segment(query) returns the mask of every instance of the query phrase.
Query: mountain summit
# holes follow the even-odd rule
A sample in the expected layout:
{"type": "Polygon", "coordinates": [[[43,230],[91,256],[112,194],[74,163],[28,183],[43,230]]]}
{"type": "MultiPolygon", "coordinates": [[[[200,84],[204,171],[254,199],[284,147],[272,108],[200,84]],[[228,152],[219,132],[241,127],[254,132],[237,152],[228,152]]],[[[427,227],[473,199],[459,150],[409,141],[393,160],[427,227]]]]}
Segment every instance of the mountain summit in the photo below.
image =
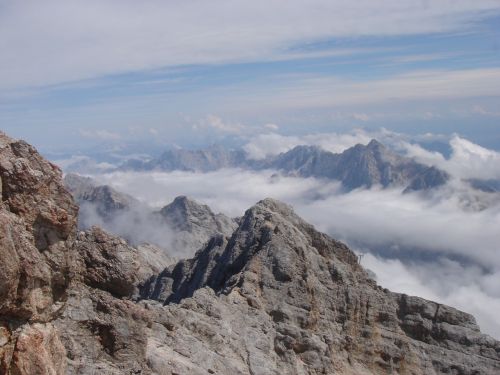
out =
{"type": "MultiPolygon", "coordinates": [[[[245,212],[230,236],[216,235],[192,258],[173,263],[156,252],[153,257],[146,248],[138,249],[98,228],[78,232],[76,226],[77,207],[61,182],[61,170],[43,159],[32,147],[21,141],[15,141],[0,133],[0,297],[0,373],[12,375],[81,374],[354,374],[498,374],[500,370],[500,342],[480,332],[473,316],[448,306],[389,291],[378,286],[358,263],[356,255],[345,245],[317,231],[293,212],[291,207],[271,199],[262,200],[245,212]]],[[[189,208],[190,202],[180,197],[172,210],[189,208]]]]}
{"type": "Polygon", "coordinates": [[[366,145],[358,144],[339,154],[332,153],[313,146],[298,146],[287,152],[279,155],[269,162],[267,166],[305,177],[326,178],[341,181],[346,191],[358,188],[369,188],[376,185],[384,187],[399,186],[406,188],[406,191],[415,190],[424,190],[443,185],[448,179],[448,175],[434,167],[429,167],[402,156],[392,151],[376,140],[372,140],[366,145]]]}

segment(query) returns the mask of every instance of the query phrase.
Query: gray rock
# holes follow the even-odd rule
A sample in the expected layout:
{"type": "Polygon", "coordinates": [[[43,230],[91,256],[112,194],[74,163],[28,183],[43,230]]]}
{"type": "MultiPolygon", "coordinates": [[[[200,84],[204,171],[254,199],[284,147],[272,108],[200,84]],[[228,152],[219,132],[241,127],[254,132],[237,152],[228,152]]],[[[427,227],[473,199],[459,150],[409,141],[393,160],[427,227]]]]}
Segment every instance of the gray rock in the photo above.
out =
{"type": "Polygon", "coordinates": [[[184,196],[180,196],[175,198],[173,202],[162,208],[159,212],[161,219],[172,229],[175,234],[173,246],[176,249],[181,250],[187,254],[191,255],[205,245],[213,235],[219,234],[226,236],[230,236],[237,227],[236,221],[220,213],[216,214],[206,205],[201,204],[184,196]]]}
{"type": "Polygon", "coordinates": [[[359,188],[368,188],[375,185],[380,185],[384,187],[396,186],[406,188],[406,192],[417,190],[425,190],[437,187],[446,183],[449,178],[447,173],[436,168],[426,166],[392,151],[376,140],[372,140],[368,145],[356,145],[339,154],[335,154],[324,150],[317,146],[298,146],[287,152],[260,160],[250,160],[245,157],[245,153],[240,150],[227,151],[220,147],[215,146],[206,150],[191,151],[187,150],[171,150],[164,153],[160,158],[144,163],[132,161],[122,167],[123,169],[142,170],[151,170],[155,169],[167,171],[178,170],[207,172],[222,168],[235,167],[258,170],[267,169],[276,169],[294,176],[323,178],[341,181],[347,191],[359,188]]]}
{"type": "Polygon", "coordinates": [[[62,185],[60,171],[43,160],[34,149],[0,134],[0,173],[3,187],[0,222],[0,373],[13,375],[82,374],[386,374],[498,374],[500,370],[500,342],[480,333],[473,317],[456,309],[419,298],[393,293],[378,286],[358,263],[355,254],[344,245],[319,232],[296,215],[290,207],[270,199],[263,200],[247,211],[230,237],[216,235],[191,259],[170,265],[170,259],[160,260],[154,249],[147,246],[139,249],[127,245],[125,241],[95,228],[86,232],[76,233],[76,206],[62,185]],[[44,216],[46,243],[39,247],[37,218],[44,216]]]}

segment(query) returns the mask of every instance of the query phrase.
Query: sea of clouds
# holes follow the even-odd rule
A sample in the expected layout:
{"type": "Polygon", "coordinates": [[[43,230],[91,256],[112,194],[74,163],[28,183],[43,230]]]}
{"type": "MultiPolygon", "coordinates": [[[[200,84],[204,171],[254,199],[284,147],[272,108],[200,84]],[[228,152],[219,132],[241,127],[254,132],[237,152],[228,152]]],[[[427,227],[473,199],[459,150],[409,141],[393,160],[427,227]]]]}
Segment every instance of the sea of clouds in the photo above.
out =
{"type": "MultiPolygon", "coordinates": [[[[365,253],[361,263],[376,274],[378,283],[394,291],[415,295],[445,303],[475,315],[483,331],[500,339],[500,322],[495,315],[500,309],[500,212],[499,193],[487,193],[474,190],[463,180],[471,178],[500,179],[500,153],[484,148],[456,135],[447,137],[428,134],[412,138],[382,130],[375,134],[357,130],[347,134],[312,135],[301,137],[291,137],[274,134],[257,136],[244,146],[250,158],[261,158],[271,154],[286,151],[299,144],[315,144],[337,153],[357,143],[367,143],[373,136],[393,148],[423,163],[436,166],[447,171],[452,177],[448,184],[431,192],[403,194],[400,188],[384,189],[377,187],[343,192],[338,182],[286,176],[272,170],[256,171],[237,169],[226,169],[205,173],[176,171],[170,172],[117,172],[94,174],[94,178],[136,198],[152,207],[161,207],[169,203],[177,196],[186,195],[208,205],[214,210],[232,217],[241,216],[244,211],[263,198],[272,197],[292,205],[298,214],[321,230],[346,243],[358,253],[365,253]],[[421,144],[429,141],[447,142],[450,151],[448,156],[424,148],[421,144]]],[[[136,221],[134,231],[142,232],[136,221]]],[[[144,233],[151,233],[150,228],[144,228],[144,233]]]]}

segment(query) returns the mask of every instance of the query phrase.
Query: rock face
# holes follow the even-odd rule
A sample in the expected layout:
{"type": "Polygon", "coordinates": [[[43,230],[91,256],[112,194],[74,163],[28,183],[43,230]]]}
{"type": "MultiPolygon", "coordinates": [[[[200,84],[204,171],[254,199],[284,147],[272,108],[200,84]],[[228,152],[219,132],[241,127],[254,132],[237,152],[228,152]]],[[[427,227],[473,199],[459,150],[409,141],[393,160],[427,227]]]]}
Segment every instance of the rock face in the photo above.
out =
{"type": "Polygon", "coordinates": [[[12,375],[81,374],[362,374],[498,374],[500,370],[500,342],[480,333],[473,317],[450,307],[418,298],[394,293],[378,287],[358,263],[355,255],[344,245],[317,231],[297,216],[290,207],[270,199],[263,200],[247,211],[230,236],[216,235],[191,259],[175,263],[146,247],[135,248],[97,228],[77,233],[76,224],[77,208],[62,185],[60,170],[45,161],[29,146],[0,134],[0,171],[2,190],[0,240],[0,373],[12,375]],[[43,216],[43,232],[39,227],[38,216],[43,216]]]}

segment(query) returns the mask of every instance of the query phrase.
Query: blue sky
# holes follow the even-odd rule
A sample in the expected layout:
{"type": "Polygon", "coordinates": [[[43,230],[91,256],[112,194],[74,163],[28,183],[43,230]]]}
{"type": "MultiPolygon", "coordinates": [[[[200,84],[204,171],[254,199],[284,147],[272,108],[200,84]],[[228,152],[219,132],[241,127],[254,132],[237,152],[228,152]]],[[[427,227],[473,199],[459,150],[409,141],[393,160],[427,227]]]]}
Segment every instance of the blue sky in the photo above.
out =
{"type": "Polygon", "coordinates": [[[385,128],[412,134],[457,132],[487,147],[500,149],[500,1],[470,1],[335,1],[313,0],[268,1],[190,0],[182,2],[152,0],[140,2],[130,0],[18,2],[0,1],[0,128],[13,136],[24,138],[46,152],[82,149],[104,145],[108,147],[136,144],[157,149],[172,146],[194,147],[213,142],[236,144],[255,134],[277,132],[286,135],[346,131],[356,127],[371,129],[385,128]]]}

